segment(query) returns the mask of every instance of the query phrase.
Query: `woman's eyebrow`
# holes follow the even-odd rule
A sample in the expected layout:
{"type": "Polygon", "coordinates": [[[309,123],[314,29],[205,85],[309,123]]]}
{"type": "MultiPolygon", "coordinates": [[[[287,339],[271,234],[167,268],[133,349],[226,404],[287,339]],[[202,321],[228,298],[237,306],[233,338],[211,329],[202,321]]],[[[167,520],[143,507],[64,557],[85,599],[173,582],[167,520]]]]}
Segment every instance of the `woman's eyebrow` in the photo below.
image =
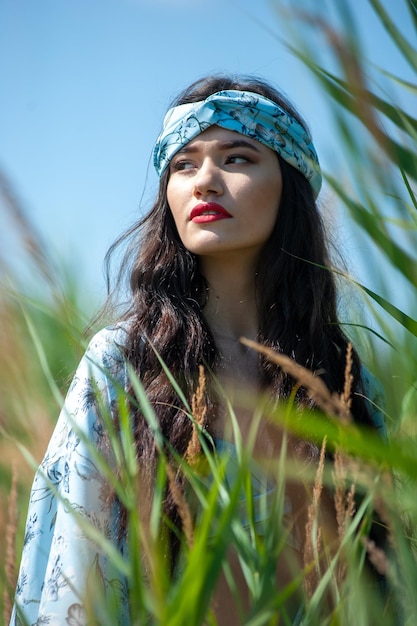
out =
{"type": "MultiPolygon", "coordinates": [[[[248,148],[256,152],[260,152],[259,148],[255,144],[244,139],[238,139],[234,140],[221,141],[217,142],[217,149],[224,150],[239,148],[248,148]]],[[[177,154],[194,153],[200,150],[197,144],[187,144],[178,150],[177,154]]]]}
{"type": "Polygon", "coordinates": [[[246,148],[252,149],[257,152],[261,152],[255,144],[244,139],[238,139],[236,140],[232,140],[221,142],[219,142],[219,147],[223,149],[246,148]]]}

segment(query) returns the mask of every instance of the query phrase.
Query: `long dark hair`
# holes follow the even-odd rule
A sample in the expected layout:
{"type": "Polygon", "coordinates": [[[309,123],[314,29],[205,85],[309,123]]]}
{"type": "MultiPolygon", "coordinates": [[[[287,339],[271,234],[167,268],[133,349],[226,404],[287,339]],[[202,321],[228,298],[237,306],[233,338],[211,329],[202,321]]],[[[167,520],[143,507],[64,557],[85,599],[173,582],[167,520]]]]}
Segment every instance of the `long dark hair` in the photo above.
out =
{"type": "MultiPolygon", "coordinates": [[[[166,441],[180,456],[185,453],[192,434],[192,426],[155,353],[159,354],[190,400],[195,390],[200,364],[215,372],[219,356],[215,341],[203,315],[208,286],[199,269],[198,259],[183,246],[169,208],[166,194],[169,172],[162,174],[157,198],[150,212],[116,242],[109,252],[108,260],[121,243],[130,242],[123,266],[128,271],[131,298],[122,318],[129,320],[126,354],[142,382],[148,397],[153,405],[166,441]]],[[[298,363],[318,372],[331,392],[342,392],[348,340],[340,326],[337,313],[335,279],[332,273],[324,227],[309,183],[301,173],[279,157],[282,172],[283,188],[277,220],[273,231],[260,256],[256,276],[257,307],[260,321],[258,338],[260,342],[295,359],[298,363]]],[[[210,76],[197,81],[180,94],[172,105],[202,100],[211,94],[224,89],[246,90],[261,94],[278,103],[305,125],[294,107],[276,90],[262,80],[252,77],[210,76]]],[[[275,399],[288,398],[294,383],[279,367],[260,358],[260,379],[275,399]]],[[[145,467],[153,467],[157,455],[152,434],[139,410],[135,410],[135,422],[138,460],[145,467]]],[[[353,350],[353,380],[352,415],[357,422],[370,425],[370,419],[362,395],[359,355],[353,350]]],[[[297,402],[306,406],[312,406],[302,388],[297,392],[297,402]]],[[[208,410],[206,427],[210,431],[210,410],[214,402],[208,390],[206,399],[208,410]]],[[[172,520],[176,518],[174,502],[167,496],[167,511],[172,520]]]]}

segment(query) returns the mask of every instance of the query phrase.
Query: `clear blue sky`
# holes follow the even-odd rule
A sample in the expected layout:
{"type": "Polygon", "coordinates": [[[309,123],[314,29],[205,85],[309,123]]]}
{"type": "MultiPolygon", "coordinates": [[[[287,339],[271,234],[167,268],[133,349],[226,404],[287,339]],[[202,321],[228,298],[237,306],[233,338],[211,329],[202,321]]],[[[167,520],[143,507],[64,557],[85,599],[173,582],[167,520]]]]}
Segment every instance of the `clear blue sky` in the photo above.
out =
{"type": "MultiPolygon", "coordinates": [[[[148,206],[156,186],[156,177],[149,162],[154,140],[159,131],[162,118],[172,97],[191,81],[206,73],[217,71],[256,73],[279,85],[295,103],[310,125],[324,169],[333,168],[341,157],[334,143],[322,95],[308,72],[269,31],[288,37],[294,22],[282,17],[269,0],[0,0],[0,168],[9,178],[29,217],[53,252],[69,263],[94,298],[103,296],[102,259],[112,240],[148,206]]],[[[387,44],[387,39],[367,0],[351,0],[364,33],[368,56],[387,69],[407,75],[398,56],[387,44]]],[[[5,250],[12,240],[4,210],[0,208],[1,230],[0,244],[5,250]]],[[[394,17],[401,29],[409,18],[401,0],[396,5],[394,17]]],[[[304,5],[311,8],[317,3],[311,0],[304,5]]],[[[338,0],[331,0],[326,4],[331,8],[338,0]]]]}

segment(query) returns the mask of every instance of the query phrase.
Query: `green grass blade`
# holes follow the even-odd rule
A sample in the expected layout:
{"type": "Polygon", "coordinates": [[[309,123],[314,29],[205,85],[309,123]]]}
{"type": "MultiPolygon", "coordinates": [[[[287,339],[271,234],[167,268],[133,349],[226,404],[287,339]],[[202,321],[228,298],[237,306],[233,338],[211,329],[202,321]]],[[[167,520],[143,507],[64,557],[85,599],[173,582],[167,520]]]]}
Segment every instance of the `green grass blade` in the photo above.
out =
{"type": "Polygon", "coordinates": [[[368,211],[356,201],[349,197],[344,188],[333,176],[328,175],[326,178],[343,202],[348,208],[350,213],[356,222],[366,231],[373,241],[387,257],[393,266],[397,268],[401,273],[411,284],[417,287],[417,268],[416,259],[409,254],[398,245],[391,236],[382,231],[378,223],[382,223],[382,218],[377,217],[368,211]]]}
{"type": "MultiPolygon", "coordinates": [[[[411,150],[397,142],[384,131],[372,112],[373,125],[369,125],[368,115],[372,108],[372,101],[367,100],[367,90],[361,90],[357,95],[357,99],[351,94],[358,90],[350,89],[348,84],[344,83],[315,63],[305,54],[288,46],[295,55],[306,64],[319,80],[323,87],[336,103],[344,108],[360,120],[371,133],[378,144],[391,160],[404,170],[409,177],[417,181],[416,155],[411,150]],[[347,88],[340,86],[345,84],[347,88]]],[[[396,115],[386,102],[384,107],[393,117],[405,132],[409,132],[410,128],[415,130],[416,120],[404,113],[396,115]]],[[[374,96],[375,101],[381,100],[374,96]]]]}
{"type": "MultiPolygon", "coordinates": [[[[388,33],[391,39],[397,46],[414,71],[417,71],[417,53],[416,49],[412,47],[394,23],[380,1],[381,0],[370,0],[370,2],[388,33]]],[[[415,4],[410,2],[409,7],[415,15],[415,4]]]]}
{"type": "Polygon", "coordinates": [[[417,32],[417,1],[415,0],[406,0],[410,13],[414,26],[417,32]]]}
{"type": "Polygon", "coordinates": [[[342,327],[346,327],[361,328],[367,331],[372,334],[384,343],[394,350],[396,349],[395,345],[384,336],[378,332],[374,329],[364,324],[348,322],[344,322],[340,322],[342,327]]]}
{"type": "Polygon", "coordinates": [[[383,297],[377,294],[373,291],[361,284],[357,282],[355,283],[369,296],[376,302],[392,317],[396,320],[407,330],[412,334],[417,337],[417,321],[409,316],[383,297]]]}
{"type": "MultiPolygon", "coordinates": [[[[417,119],[404,111],[397,106],[391,104],[366,88],[361,91],[361,97],[365,99],[367,103],[382,113],[396,125],[400,129],[415,138],[417,131],[417,119]]],[[[347,97],[343,99],[344,106],[351,112],[356,112],[357,105],[354,106],[353,99],[349,97],[352,91],[348,82],[338,77],[330,72],[319,66],[315,66],[315,70],[317,74],[327,78],[332,83],[340,87],[341,91],[334,90],[334,95],[338,95],[338,101],[341,102],[341,96],[344,92],[347,97]]],[[[417,92],[417,85],[411,85],[417,92]]]]}
{"type": "Polygon", "coordinates": [[[155,348],[152,345],[152,349],[153,349],[163,369],[175,391],[178,396],[184,405],[189,414],[191,413],[191,409],[189,405],[188,401],[184,393],[175,378],[170,371],[166,364],[161,357],[155,348]]]}
{"type": "Polygon", "coordinates": [[[412,203],[413,207],[417,210],[417,198],[415,193],[408,179],[406,174],[402,168],[399,168],[400,170],[403,181],[412,203]]]}

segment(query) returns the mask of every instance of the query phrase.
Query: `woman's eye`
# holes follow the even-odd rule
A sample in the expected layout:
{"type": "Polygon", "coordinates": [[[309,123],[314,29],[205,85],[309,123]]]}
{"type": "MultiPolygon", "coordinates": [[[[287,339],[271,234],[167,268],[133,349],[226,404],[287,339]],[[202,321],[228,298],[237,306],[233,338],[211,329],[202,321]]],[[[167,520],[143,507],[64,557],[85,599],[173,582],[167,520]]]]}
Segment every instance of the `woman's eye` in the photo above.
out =
{"type": "Polygon", "coordinates": [[[194,167],[193,163],[189,161],[185,160],[176,160],[172,165],[172,169],[175,171],[182,171],[190,169],[194,167]]]}
{"type": "Polygon", "coordinates": [[[238,164],[250,162],[249,158],[243,155],[230,155],[227,159],[227,163],[238,164]]]}

